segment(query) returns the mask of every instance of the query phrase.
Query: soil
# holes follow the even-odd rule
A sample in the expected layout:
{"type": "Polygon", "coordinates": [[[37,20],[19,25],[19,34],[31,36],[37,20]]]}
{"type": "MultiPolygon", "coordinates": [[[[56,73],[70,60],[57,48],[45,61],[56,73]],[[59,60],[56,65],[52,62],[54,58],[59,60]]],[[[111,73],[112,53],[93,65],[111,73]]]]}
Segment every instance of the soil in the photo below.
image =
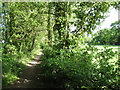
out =
{"type": "Polygon", "coordinates": [[[44,81],[45,78],[42,73],[42,69],[40,67],[41,61],[42,63],[41,56],[43,55],[42,50],[41,48],[41,52],[37,55],[35,59],[31,60],[28,64],[24,69],[20,75],[19,79],[20,78],[21,79],[16,80],[13,84],[7,87],[8,88],[12,88],[10,89],[17,88],[56,88],[55,84],[49,81],[47,83],[45,79],[44,81]]]}

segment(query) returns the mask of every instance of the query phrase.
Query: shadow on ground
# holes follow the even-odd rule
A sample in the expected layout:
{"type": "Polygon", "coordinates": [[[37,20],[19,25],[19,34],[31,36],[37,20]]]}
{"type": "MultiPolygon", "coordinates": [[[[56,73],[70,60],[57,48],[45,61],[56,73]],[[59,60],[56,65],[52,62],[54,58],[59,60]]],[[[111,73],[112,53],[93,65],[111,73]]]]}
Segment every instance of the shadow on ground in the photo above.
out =
{"type": "Polygon", "coordinates": [[[35,59],[31,60],[26,67],[25,67],[20,75],[19,79],[20,77],[20,79],[15,81],[14,83],[10,85],[6,88],[2,88],[4,89],[8,89],[9,87],[9,89],[22,88],[57,88],[54,82],[45,80],[45,78],[42,73],[43,71],[40,67],[41,62],[42,62],[41,58],[43,54],[42,55],[42,50],[41,48],[41,52],[37,55],[35,59]]]}

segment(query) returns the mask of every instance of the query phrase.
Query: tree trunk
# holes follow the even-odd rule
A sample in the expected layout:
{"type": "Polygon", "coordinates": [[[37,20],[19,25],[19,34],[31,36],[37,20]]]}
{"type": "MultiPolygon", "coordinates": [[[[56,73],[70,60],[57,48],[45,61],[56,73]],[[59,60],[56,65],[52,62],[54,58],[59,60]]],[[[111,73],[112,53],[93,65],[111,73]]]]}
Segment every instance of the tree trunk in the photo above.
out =
{"type": "Polygon", "coordinates": [[[69,34],[69,30],[68,32],[69,26],[69,13],[68,15],[69,7],[69,0],[66,4],[66,22],[65,26],[66,24],[65,28],[66,26],[65,33],[65,47],[69,48],[69,44],[70,44],[68,40],[69,34]]]}
{"type": "Polygon", "coordinates": [[[51,3],[48,3],[48,38],[49,42],[48,42],[51,47],[52,45],[52,17],[51,13],[52,13],[51,7],[51,3]]]}
{"type": "Polygon", "coordinates": [[[32,46],[31,50],[33,50],[35,42],[36,36],[36,31],[32,42],[32,46]]]}

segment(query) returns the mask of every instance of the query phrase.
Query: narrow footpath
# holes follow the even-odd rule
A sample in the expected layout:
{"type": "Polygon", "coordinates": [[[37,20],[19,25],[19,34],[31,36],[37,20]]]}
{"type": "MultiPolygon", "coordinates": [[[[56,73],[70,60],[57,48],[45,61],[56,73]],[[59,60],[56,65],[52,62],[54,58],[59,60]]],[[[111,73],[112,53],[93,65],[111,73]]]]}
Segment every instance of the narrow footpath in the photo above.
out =
{"type": "Polygon", "coordinates": [[[37,55],[35,59],[31,60],[26,67],[25,69],[24,67],[24,69],[20,75],[19,79],[20,77],[20,79],[15,81],[14,84],[11,85],[6,88],[8,88],[12,89],[13,88],[52,88],[57,87],[53,84],[55,83],[51,83],[48,81],[49,82],[44,82],[44,78],[45,79],[42,74],[42,71],[40,67],[41,61],[42,63],[41,56],[43,55],[42,50],[41,48],[41,52],[37,55]]]}

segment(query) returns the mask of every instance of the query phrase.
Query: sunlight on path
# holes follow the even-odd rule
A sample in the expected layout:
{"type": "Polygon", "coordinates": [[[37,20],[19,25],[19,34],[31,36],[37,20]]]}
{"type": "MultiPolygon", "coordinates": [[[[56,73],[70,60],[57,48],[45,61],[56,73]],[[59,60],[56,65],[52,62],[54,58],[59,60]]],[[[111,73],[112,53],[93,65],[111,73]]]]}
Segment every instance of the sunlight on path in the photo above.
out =
{"type": "Polygon", "coordinates": [[[35,59],[30,61],[31,62],[28,62],[27,66],[32,67],[34,65],[40,64],[41,63],[40,58],[43,54],[42,52],[42,48],[40,51],[41,51],[36,57],[35,59]]]}
{"type": "Polygon", "coordinates": [[[10,88],[39,88],[44,87],[44,83],[42,81],[42,76],[40,67],[41,61],[42,63],[41,56],[43,55],[42,50],[41,48],[41,51],[34,59],[29,62],[28,63],[26,67],[24,69],[20,75],[20,79],[15,81],[14,84],[13,84],[7,87],[10,88]]]}

